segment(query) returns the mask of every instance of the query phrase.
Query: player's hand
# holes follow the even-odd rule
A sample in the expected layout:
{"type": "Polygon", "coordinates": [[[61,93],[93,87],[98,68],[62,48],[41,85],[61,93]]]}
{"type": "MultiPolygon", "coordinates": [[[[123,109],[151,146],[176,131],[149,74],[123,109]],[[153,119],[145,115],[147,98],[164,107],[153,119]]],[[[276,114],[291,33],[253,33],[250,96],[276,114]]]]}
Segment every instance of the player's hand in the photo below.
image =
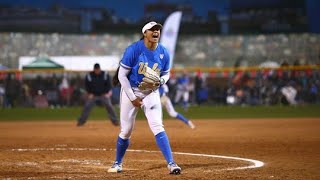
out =
{"type": "Polygon", "coordinates": [[[112,91],[108,91],[110,92],[104,94],[104,97],[109,98],[112,96],[112,91]]]}
{"type": "Polygon", "coordinates": [[[142,100],[138,97],[139,98],[134,99],[136,100],[131,101],[134,106],[137,107],[141,107],[143,104],[142,100]]]}
{"type": "Polygon", "coordinates": [[[94,95],[90,93],[89,95],[88,93],[88,99],[93,99],[94,97],[94,95]]]}

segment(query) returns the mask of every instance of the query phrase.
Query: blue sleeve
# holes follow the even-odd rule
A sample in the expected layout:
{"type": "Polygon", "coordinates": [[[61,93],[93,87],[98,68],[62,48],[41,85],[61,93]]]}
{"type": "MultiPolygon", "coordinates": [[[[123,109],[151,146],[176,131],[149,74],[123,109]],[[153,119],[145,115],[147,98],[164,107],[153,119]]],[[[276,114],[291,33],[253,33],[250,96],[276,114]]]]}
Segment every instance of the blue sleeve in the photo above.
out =
{"type": "Polygon", "coordinates": [[[134,65],[135,64],[134,61],[135,60],[134,55],[134,48],[133,46],[129,46],[125,51],[121,61],[120,64],[120,65],[126,69],[131,69],[134,65]]]}
{"type": "Polygon", "coordinates": [[[159,88],[159,90],[160,98],[164,93],[164,89],[161,85],[159,88]]]}
{"type": "Polygon", "coordinates": [[[161,74],[162,75],[169,73],[171,67],[170,66],[170,56],[167,50],[164,48],[164,62],[165,62],[163,66],[163,68],[161,74]]]}

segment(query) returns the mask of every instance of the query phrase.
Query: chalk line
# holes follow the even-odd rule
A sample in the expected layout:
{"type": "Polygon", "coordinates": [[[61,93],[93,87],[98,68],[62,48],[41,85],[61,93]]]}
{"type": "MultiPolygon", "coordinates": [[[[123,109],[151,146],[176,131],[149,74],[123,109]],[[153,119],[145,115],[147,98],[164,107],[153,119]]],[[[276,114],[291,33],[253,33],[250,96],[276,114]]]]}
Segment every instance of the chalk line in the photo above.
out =
{"type": "MultiPolygon", "coordinates": [[[[259,168],[264,166],[264,162],[257,160],[245,158],[236,157],[219,155],[203,154],[190,153],[182,152],[173,152],[173,154],[191,156],[206,157],[213,158],[232,159],[232,160],[245,161],[251,163],[251,165],[232,168],[221,169],[224,170],[239,170],[248,169],[259,168]]],[[[33,148],[31,149],[11,149],[11,151],[22,152],[26,152],[31,151],[29,152],[44,151],[107,151],[109,150],[105,148],[33,148]]],[[[130,152],[147,153],[160,153],[160,151],[140,150],[129,149],[126,151],[130,152]]],[[[111,151],[114,149],[109,149],[111,151]]]]}

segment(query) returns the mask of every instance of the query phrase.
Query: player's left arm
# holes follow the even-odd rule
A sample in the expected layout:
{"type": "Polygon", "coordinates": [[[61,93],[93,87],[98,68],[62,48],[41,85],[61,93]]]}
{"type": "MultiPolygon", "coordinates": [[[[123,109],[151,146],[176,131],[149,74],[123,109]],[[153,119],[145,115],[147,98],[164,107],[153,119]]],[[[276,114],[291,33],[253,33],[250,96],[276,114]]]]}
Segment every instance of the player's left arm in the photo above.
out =
{"type": "Polygon", "coordinates": [[[164,65],[160,74],[161,84],[163,84],[167,83],[168,79],[169,81],[170,75],[170,56],[166,49],[164,49],[164,65]]]}

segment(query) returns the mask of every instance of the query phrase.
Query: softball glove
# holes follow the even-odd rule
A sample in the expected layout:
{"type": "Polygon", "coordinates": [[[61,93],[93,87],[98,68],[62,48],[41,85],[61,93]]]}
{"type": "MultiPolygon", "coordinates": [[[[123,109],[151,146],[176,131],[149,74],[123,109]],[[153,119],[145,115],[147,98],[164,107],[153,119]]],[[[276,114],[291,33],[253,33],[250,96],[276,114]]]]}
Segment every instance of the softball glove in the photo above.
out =
{"type": "Polygon", "coordinates": [[[149,90],[154,91],[158,89],[160,85],[162,85],[164,82],[164,80],[160,78],[159,74],[155,71],[153,70],[149,67],[147,67],[144,73],[144,78],[143,78],[141,83],[139,84],[138,88],[143,91],[145,90],[149,90]]]}

